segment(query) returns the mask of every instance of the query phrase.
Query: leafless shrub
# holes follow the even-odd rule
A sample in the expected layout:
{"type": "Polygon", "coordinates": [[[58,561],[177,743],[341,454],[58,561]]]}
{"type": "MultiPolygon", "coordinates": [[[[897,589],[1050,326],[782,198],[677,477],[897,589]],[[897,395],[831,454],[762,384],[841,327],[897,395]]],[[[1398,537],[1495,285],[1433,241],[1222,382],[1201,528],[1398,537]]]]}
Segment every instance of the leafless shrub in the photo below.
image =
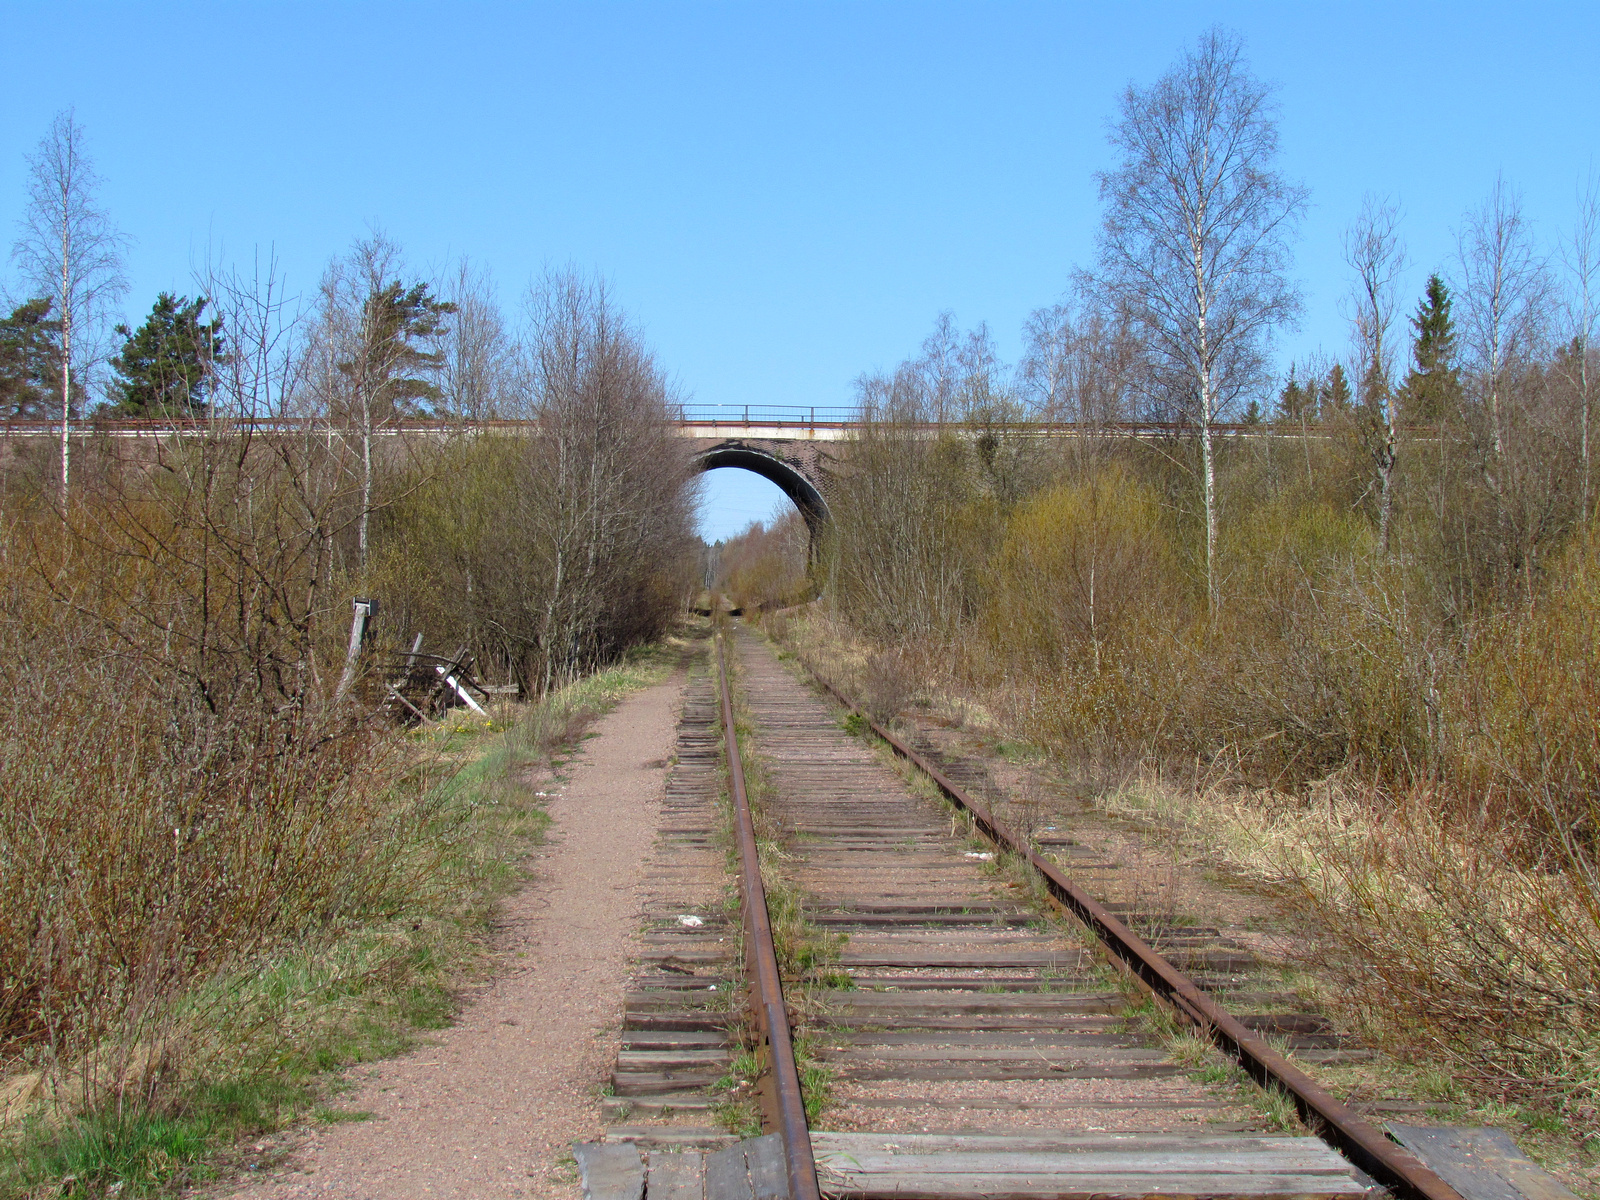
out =
{"type": "Polygon", "coordinates": [[[1317,819],[1301,822],[1305,859],[1292,873],[1304,902],[1303,913],[1320,932],[1319,967],[1336,971],[1344,986],[1344,1000],[1401,1054],[1447,1055],[1458,1077],[1475,1080],[1481,1089],[1515,1100],[1559,1100],[1587,1138],[1600,1132],[1600,1089],[1595,1088],[1596,1030],[1600,1023],[1600,882],[1592,850],[1576,845],[1533,866],[1527,863],[1523,839],[1509,826],[1419,790],[1400,799],[1346,792],[1317,819]]]}
{"type": "Polygon", "coordinates": [[[804,597],[808,584],[807,573],[810,545],[810,532],[798,510],[791,510],[769,525],[754,523],[741,534],[720,545],[713,588],[727,595],[733,606],[749,613],[796,602],[804,597]]]}
{"type": "Polygon", "coordinates": [[[917,678],[907,657],[899,651],[890,650],[873,654],[867,661],[864,679],[864,700],[867,711],[877,721],[884,724],[893,723],[910,703],[917,690],[917,678]]]}
{"type": "Polygon", "coordinates": [[[541,694],[658,635],[682,605],[692,581],[691,522],[692,477],[686,451],[668,425],[676,403],[661,371],[602,286],[569,272],[548,276],[530,296],[530,320],[519,377],[527,391],[518,401],[538,422],[532,435],[484,433],[455,440],[411,467],[409,477],[393,485],[399,497],[379,515],[374,585],[390,598],[393,621],[403,629],[427,629],[443,641],[472,646],[480,662],[497,664],[515,679],[525,694],[541,694]]]}
{"type": "MultiPolygon", "coordinates": [[[[332,697],[350,607],[331,563],[344,475],[313,439],[237,435],[220,426],[196,437],[98,445],[67,511],[52,511],[24,492],[12,492],[0,538],[0,681],[19,702],[0,712],[0,788],[0,1053],[31,1058],[70,1106],[148,1104],[198,1069],[185,1038],[203,1021],[193,989],[268,949],[387,908],[422,876],[442,845],[421,779],[390,736],[332,697]]],[[[214,393],[226,410],[258,412],[288,396],[294,354],[270,267],[262,280],[220,277],[211,293],[229,316],[236,347],[214,393]]]]}

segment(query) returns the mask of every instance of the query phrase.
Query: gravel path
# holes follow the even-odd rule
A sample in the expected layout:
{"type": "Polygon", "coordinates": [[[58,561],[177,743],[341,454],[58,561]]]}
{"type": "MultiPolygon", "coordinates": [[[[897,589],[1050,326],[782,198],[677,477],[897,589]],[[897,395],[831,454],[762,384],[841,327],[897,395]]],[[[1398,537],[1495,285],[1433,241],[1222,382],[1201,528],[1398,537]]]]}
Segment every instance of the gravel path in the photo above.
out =
{"type": "Polygon", "coordinates": [[[315,1196],[365,1200],[418,1200],[423,1197],[576,1197],[582,1194],[567,1151],[571,1141],[599,1136],[599,1089],[615,1052],[629,958],[636,946],[641,923],[640,867],[655,837],[667,758],[672,753],[682,676],[629,697],[599,723],[570,768],[570,782],[549,808],[554,823],[529,885],[505,903],[498,946],[504,965],[488,989],[462,1012],[456,1025],[406,1056],[364,1069],[344,1107],[374,1114],[370,1121],[321,1127],[302,1140],[283,1166],[264,1178],[248,1178],[227,1194],[257,1200],[315,1196]]]}

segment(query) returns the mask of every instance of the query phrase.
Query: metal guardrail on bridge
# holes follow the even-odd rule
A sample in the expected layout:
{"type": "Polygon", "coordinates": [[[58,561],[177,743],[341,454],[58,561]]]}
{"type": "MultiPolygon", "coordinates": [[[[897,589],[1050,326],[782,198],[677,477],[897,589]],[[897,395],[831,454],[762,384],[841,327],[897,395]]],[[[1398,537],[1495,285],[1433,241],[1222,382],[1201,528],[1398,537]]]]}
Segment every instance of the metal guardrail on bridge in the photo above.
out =
{"type": "MultiPolygon", "coordinates": [[[[256,434],[357,437],[360,427],[330,421],[324,417],[77,418],[67,424],[71,438],[107,437],[116,438],[256,434]]],[[[686,431],[754,429],[769,430],[847,430],[868,425],[858,408],[831,406],[700,405],[685,407],[676,424],[686,431]]],[[[895,428],[923,433],[1010,433],[1041,437],[1174,437],[1194,434],[1197,428],[1189,423],[1153,421],[1101,422],[1026,420],[1006,422],[974,421],[896,422],[895,428]]],[[[536,419],[481,419],[406,417],[374,424],[372,434],[387,437],[406,435],[444,436],[478,432],[519,432],[538,428],[536,419]]],[[[1334,426],[1261,423],[1216,423],[1211,428],[1218,435],[1277,438],[1332,437],[1334,426]]],[[[61,436],[61,420],[15,419],[0,421],[0,438],[61,436]]],[[[1401,432],[1427,437],[1435,433],[1430,427],[1408,427],[1401,432]]]]}

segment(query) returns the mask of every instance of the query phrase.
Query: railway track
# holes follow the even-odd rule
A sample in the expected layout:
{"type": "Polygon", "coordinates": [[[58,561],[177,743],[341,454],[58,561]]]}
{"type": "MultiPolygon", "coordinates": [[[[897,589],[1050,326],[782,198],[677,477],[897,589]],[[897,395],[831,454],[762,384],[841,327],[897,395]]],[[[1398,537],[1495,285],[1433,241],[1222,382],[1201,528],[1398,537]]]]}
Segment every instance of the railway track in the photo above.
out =
{"type": "MultiPolygon", "coordinates": [[[[758,762],[729,767],[760,782],[755,818],[768,838],[767,885],[799,898],[806,948],[791,952],[781,987],[817,1112],[794,1129],[801,1071],[782,1069],[790,1032],[750,1018],[776,989],[770,980],[744,996],[744,969],[759,962],[747,887],[740,921],[730,903],[729,860],[739,841],[739,787],[730,810],[719,806],[719,687],[714,665],[689,685],[656,858],[641,967],[627,998],[622,1047],[606,1104],[608,1157],[592,1146],[584,1165],[591,1193],[715,1200],[733,1196],[950,1197],[1357,1197],[1386,1186],[1413,1199],[1460,1200],[1455,1191],[1401,1150],[1364,1153],[1360,1115],[1340,1110],[1341,1129],[1311,1111],[1325,1138],[1283,1133],[1269,1112],[1206,1080],[1211,1040],[1295,1076],[1280,1050],[1308,1061],[1357,1053],[1286,995],[1251,991],[1253,959],[1214,930],[1185,925],[1162,931],[1159,957],[1113,915],[1077,893],[1056,897],[1067,918],[1045,915],[1036,893],[1055,863],[1019,869],[926,787],[918,788],[841,725],[836,707],[797,679],[761,638],[737,627],[725,638],[758,762]],[[759,1063],[761,1128],[782,1131],[746,1141],[715,1126],[753,1115],[734,1078],[759,1063]],[[1157,979],[1110,940],[1123,935],[1155,960],[1157,979]],[[1213,994],[1228,990],[1240,1022],[1207,1007],[1213,994]]],[[[1010,835],[981,804],[982,768],[922,758],[923,769],[991,836],[1010,835]]],[[[1056,846],[1078,872],[1110,868],[1056,846]]]]}

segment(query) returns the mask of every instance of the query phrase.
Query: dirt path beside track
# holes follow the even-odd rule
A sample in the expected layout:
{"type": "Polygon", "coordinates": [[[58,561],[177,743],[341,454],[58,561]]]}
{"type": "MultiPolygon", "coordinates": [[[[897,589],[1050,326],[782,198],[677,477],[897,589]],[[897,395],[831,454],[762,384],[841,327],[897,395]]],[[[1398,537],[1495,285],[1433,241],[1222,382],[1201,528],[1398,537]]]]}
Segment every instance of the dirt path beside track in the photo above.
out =
{"type": "Polygon", "coordinates": [[[502,965],[482,994],[464,1009],[455,1025],[403,1057],[358,1069],[340,1108],[372,1114],[372,1119],[324,1126],[301,1136],[281,1165],[264,1176],[239,1179],[221,1193],[250,1200],[333,1197],[343,1200],[419,1200],[424,1197],[578,1197],[582,1192],[566,1152],[572,1140],[595,1137],[601,1130],[599,1092],[615,1053],[629,957],[637,948],[641,924],[641,866],[653,843],[684,682],[682,675],[629,697],[596,725],[549,810],[553,821],[548,842],[535,856],[531,882],[503,905],[496,950],[502,965]]]}

